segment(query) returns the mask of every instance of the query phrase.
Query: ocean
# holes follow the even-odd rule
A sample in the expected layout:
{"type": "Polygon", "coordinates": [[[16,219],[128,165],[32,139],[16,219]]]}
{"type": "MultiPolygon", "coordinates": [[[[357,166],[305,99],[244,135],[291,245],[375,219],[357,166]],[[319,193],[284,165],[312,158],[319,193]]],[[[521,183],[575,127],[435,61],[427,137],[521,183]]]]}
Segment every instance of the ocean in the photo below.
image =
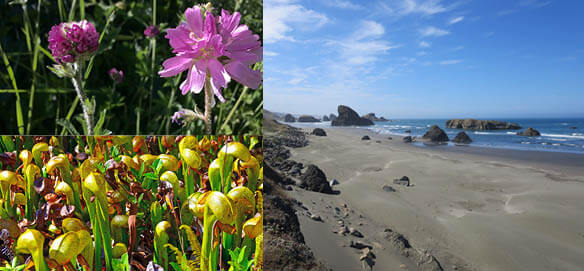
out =
{"type": "MultiPolygon", "coordinates": [[[[579,153],[584,154],[584,119],[580,118],[568,119],[499,119],[498,120],[516,123],[523,127],[521,130],[510,130],[466,131],[468,135],[473,141],[470,145],[481,147],[528,150],[579,153]],[[528,137],[516,135],[517,132],[524,130],[529,127],[534,128],[540,132],[541,136],[533,137],[528,137]]],[[[445,126],[447,119],[397,119],[389,122],[376,122],[374,126],[362,127],[378,134],[407,136],[408,135],[420,137],[433,125],[437,125],[445,131],[451,141],[461,129],[446,129],[445,126]],[[405,133],[408,129],[412,133],[405,133]]],[[[287,123],[297,127],[312,127],[335,128],[331,126],[330,122],[322,122],[320,123],[287,123]]],[[[450,141],[448,145],[454,145],[450,141]]]]}

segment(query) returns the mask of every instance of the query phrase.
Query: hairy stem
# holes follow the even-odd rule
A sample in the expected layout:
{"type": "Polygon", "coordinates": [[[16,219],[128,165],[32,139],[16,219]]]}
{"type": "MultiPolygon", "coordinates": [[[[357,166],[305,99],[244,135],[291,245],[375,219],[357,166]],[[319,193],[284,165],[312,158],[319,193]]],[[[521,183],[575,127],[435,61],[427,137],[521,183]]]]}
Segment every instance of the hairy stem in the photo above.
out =
{"type": "Polygon", "coordinates": [[[205,106],[204,119],[203,119],[205,126],[205,133],[207,134],[211,134],[212,120],[211,112],[214,95],[211,84],[209,75],[206,77],[204,91],[205,89],[205,106]]]}
{"type": "Polygon", "coordinates": [[[81,103],[84,117],[86,122],[87,128],[87,134],[92,136],[94,132],[93,129],[93,114],[88,108],[86,101],[86,96],[83,87],[82,74],[82,70],[79,64],[75,64],[75,75],[72,79],[73,84],[76,91],[79,99],[81,103]]]}

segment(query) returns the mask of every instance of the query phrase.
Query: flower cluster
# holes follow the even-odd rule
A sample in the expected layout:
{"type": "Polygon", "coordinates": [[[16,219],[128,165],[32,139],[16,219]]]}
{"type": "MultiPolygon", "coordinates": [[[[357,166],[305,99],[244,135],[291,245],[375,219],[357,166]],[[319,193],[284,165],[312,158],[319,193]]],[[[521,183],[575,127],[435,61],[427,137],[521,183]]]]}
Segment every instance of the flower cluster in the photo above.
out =
{"type": "Polygon", "coordinates": [[[240,24],[241,15],[237,12],[231,14],[227,11],[223,10],[217,19],[211,12],[202,10],[198,5],[186,10],[185,15],[186,21],[175,28],[168,29],[166,37],[174,50],[175,56],[163,62],[164,69],[158,73],[162,77],[170,77],[178,74],[188,69],[187,79],[180,86],[183,96],[189,92],[198,93],[202,90],[207,80],[214,93],[221,102],[225,101],[221,91],[232,78],[246,86],[254,89],[258,88],[262,79],[261,71],[252,70],[249,66],[262,60],[262,46],[258,35],[252,33],[245,24],[240,24]]]}
{"type": "Polygon", "coordinates": [[[118,70],[114,67],[108,71],[108,74],[113,81],[118,84],[123,82],[124,73],[122,70],[118,70]]]}
{"type": "Polygon", "coordinates": [[[154,38],[156,36],[160,33],[158,26],[152,25],[150,26],[148,26],[144,31],[144,35],[150,38],[154,38]]]}
{"type": "Polygon", "coordinates": [[[78,22],[61,23],[52,27],[49,33],[49,48],[55,60],[59,63],[63,62],[70,63],[80,60],[86,59],[97,51],[99,43],[99,34],[96,30],[93,24],[85,20],[78,22]]]}

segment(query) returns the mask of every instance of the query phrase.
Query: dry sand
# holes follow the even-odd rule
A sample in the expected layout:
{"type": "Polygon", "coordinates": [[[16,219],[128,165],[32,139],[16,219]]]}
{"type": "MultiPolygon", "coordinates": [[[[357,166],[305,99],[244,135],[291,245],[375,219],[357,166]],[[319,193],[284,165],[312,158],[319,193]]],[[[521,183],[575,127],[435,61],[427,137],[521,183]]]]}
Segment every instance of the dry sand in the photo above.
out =
{"type": "Polygon", "coordinates": [[[383,238],[385,227],[404,234],[414,248],[428,251],[437,258],[445,270],[461,269],[482,270],[584,270],[584,155],[576,155],[508,150],[495,150],[472,147],[421,147],[403,143],[399,136],[391,140],[360,129],[326,129],[327,137],[309,136],[310,143],[307,147],[291,149],[292,159],[305,164],[315,164],[325,172],[329,180],[336,179],[341,183],[333,187],[340,195],[327,195],[294,188],[289,194],[304,204],[305,208],[298,211],[302,232],[317,258],[327,263],[334,270],[358,270],[362,267],[355,249],[341,246],[352,239],[375,244],[376,262],[373,270],[417,270],[415,262],[391,248],[392,244],[383,238]],[[331,231],[337,229],[339,212],[345,223],[364,232],[365,239],[337,235],[331,231]],[[405,175],[410,178],[412,186],[408,187],[393,184],[392,180],[405,175]],[[312,221],[308,213],[322,216],[323,222],[312,221]],[[381,187],[386,184],[392,186],[397,192],[386,192],[381,187]],[[365,133],[372,138],[368,141],[359,140],[365,133]]]}

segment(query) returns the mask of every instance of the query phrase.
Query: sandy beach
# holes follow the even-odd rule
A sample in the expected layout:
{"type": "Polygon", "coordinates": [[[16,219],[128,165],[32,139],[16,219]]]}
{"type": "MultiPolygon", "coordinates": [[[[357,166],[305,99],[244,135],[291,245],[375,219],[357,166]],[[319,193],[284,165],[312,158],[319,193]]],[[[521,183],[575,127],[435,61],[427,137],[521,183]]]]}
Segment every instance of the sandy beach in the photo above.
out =
{"type": "Polygon", "coordinates": [[[304,190],[296,186],[289,187],[288,195],[302,203],[297,212],[306,243],[312,250],[316,258],[325,263],[334,270],[359,270],[363,264],[359,261],[360,251],[349,246],[351,240],[371,245],[376,256],[373,270],[415,270],[436,268],[418,264],[420,260],[399,248],[394,239],[388,238],[388,231],[402,234],[417,254],[434,256],[443,270],[581,270],[584,260],[584,155],[560,153],[505,150],[458,146],[445,146],[424,147],[403,143],[400,137],[393,136],[392,140],[363,129],[337,128],[326,129],[327,137],[308,135],[309,145],[290,149],[291,159],[305,165],[315,164],[324,172],[329,180],[335,179],[340,183],[332,187],[338,194],[326,194],[304,190]],[[358,229],[364,237],[345,236],[335,233],[341,224],[358,229]],[[411,186],[394,184],[393,179],[409,176],[411,186]],[[391,186],[395,191],[383,190],[384,185],[391,186]],[[361,140],[362,135],[369,135],[372,140],[361,140]],[[312,215],[319,215],[322,221],[311,219],[312,215]]]}

